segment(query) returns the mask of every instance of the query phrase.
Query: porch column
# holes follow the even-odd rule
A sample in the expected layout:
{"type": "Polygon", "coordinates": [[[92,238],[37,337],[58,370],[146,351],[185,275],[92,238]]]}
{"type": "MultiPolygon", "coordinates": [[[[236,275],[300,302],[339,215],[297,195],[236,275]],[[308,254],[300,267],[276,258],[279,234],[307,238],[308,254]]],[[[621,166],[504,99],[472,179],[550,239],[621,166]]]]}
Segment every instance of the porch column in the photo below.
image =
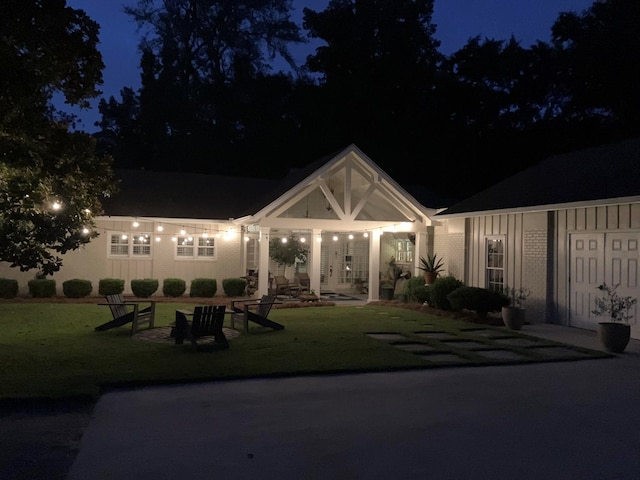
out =
{"type": "Polygon", "coordinates": [[[270,227],[260,227],[259,240],[259,261],[258,284],[258,288],[257,292],[260,297],[269,293],[269,268],[270,258],[269,251],[270,227]]]}
{"type": "Polygon", "coordinates": [[[379,290],[380,254],[380,238],[381,232],[374,231],[369,234],[369,259],[368,300],[366,301],[370,302],[379,300],[379,290]]]}
{"type": "Polygon", "coordinates": [[[315,291],[318,296],[320,296],[321,282],[321,237],[322,229],[312,229],[312,237],[310,243],[310,289],[315,291]]]}
{"type": "Polygon", "coordinates": [[[421,265],[420,261],[420,257],[426,258],[428,251],[428,232],[416,232],[415,244],[414,253],[414,270],[412,273],[413,276],[422,276],[424,272],[423,272],[417,267],[421,265]]]}

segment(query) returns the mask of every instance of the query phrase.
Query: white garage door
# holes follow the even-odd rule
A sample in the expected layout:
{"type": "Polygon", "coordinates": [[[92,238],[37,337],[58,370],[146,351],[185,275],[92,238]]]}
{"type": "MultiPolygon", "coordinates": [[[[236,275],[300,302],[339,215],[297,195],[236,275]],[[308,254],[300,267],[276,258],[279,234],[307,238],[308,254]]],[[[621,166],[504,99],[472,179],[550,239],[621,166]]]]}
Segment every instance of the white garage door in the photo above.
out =
{"type": "MultiPolygon", "coordinates": [[[[604,282],[610,285],[619,285],[617,290],[620,295],[627,296],[640,297],[640,290],[638,266],[640,259],[639,252],[640,233],[636,232],[614,233],[570,234],[570,325],[593,330],[597,329],[597,323],[604,318],[595,316],[591,313],[595,306],[594,300],[601,292],[596,288],[604,282]]],[[[633,338],[640,338],[640,322],[636,305],[631,322],[631,334],[633,338]]]]}

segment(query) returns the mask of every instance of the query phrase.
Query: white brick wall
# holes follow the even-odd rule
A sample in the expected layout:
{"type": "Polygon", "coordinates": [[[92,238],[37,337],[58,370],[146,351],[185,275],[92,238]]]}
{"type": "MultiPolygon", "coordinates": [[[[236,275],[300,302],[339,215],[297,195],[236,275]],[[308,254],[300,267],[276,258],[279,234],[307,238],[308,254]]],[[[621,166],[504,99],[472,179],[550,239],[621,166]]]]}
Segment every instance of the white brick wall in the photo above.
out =
{"type": "Polygon", "coordinates": [[[529,230],[524,232],[523,237],[523,273],[522,286],[527,288],[532,292],[526,303],[527,311],[527,320],[534,323],[540,323],[545,321],[545,314],[546,281],[547,271],[547,232],[544,230],[529,230]]]}
{"type": "Polygon", "coordinates": [[[451,275],[464,282],[464,271],[465,259],[464,257],[465,247],[464,243],[465,237],[464,233],[446,233],[436,230],[434,237],[434,253],[444,260],[445,275],[451,275]]]}

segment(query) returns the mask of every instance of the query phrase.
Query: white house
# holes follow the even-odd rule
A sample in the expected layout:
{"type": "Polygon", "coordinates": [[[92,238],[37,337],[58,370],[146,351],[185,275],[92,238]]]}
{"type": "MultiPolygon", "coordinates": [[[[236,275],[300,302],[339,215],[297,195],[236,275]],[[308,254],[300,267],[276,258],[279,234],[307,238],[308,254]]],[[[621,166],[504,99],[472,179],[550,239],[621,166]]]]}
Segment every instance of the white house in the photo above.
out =
{"type": "MultiPolygon", "coordinates": [[[[283,270],[270,260],[269,239],[294,236],[309,243],[309,254],[307,262],[295,265],[295,271],[309,273],[312,290],[350,291],[355,278],[367,279],[369,301],[378,299],[379,276],[386,274],[389,260],[393,257],[398,265],[416,272],[419,256],[425,256],[433,239],[432,217],[437,210],[425,206],[396,182],[355,146],[351,145],[344,150],[291,173],[281,181],[207,175],[143,171],[117,171],[121,191],[104,205],[106,214],[96,219],[100,235],[85,247],[64,256],[62,269],[54,275],[59,292],[65,279],[79,278],[92,281],[95,294],[101,278],[125,279],[125,292],[129,293],[131,279],[156,278],[181,278],[189,285],[194,278],[216,278],[219,285],[224,278],[244,276],[248,270],[258,270],[258,295],[267,293],[270,274],[281,274],[283,270]]],[[[0,265],[0,277],[18,278],[22,293],[34,273],[17,271],[5,263],[0,265]]],[[[289,266],[288,277],[293,278],[293,269],[289,266]]]]}
{"type": "MultiPolygon", "coordinates": [[[[632,139],[623,142],[551,157],[532,167],[435,215],[434,251],[445,259],[448,271],[469,285],[491,288],[507,286],[528,288],[533,292],[528,302],[528,319],[595,330],[600,319],[592,314],[594,298],[600,294],[596,287],[602,283],[617,285],[620,295],[640,297],[640,279],[638,270],[640,237],[640,139],[632,139]]],[[[640,321],[637,309],[631,322],[631,336],[640,339],[640,321]]]]}

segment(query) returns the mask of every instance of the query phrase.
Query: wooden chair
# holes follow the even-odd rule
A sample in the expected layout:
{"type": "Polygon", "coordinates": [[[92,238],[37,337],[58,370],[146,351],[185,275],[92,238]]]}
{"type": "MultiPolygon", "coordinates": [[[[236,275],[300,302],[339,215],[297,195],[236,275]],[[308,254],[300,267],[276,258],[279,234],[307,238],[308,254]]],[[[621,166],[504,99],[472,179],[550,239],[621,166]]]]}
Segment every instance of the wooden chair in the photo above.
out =
{"type": "Polygon", "coordinates": [[[276,285],[275,292],[276,296],[279,295],[285,295],[289,297],[297,296],[299,294],[300,288],[299,284],[289,281],[286,277],[282,276],[276,276],[275,279],[276,285]]]}
{"type": "Polygon", "coordinates": [[[249,321],[253,322],[265,327],[269,327],[275,330],[279,330],[284,329],[284,326],[267,318],[272,306],[281,303],[276,301],[276,295],[263,295],[260,300],[238,300],[232,301],[231,327],[235,328],[235,321],[242,322],[245,332],[249,332],[249,321]]]}
{"type": "Polygon", "coordinates": [[[182,310],[177,310],[175,316],[175,325],[173,334],[175,338],[175,344],[183,344],[185,338],[189,340],[198,351],[209,350],[229,349],[229,345],[228,341],[223,331],[223,326],[225,311],[225,305],[216,306],[208,305],[206,306],[198,306],[194,308],[193,312],[182,310]],[[214,343],[211,345],[198,345],[197,341],[202,338],[214,336],[214,343]],[[187,316],[192,316],[192,321],[187,320],[187,316]]]}
{"type": "Polygon", "coordinates": [[[310,278],[308,274],[309,273],[298,273],[297,275],[299,286],[299,293],[302,294],[306,294],[310,293],[310,278]]]}
{"type": "Polygon", "coordinates": [[[107,322],[95,328],[96,331],[104,331],[113,328],[118,327],[130,322],[132,323],[131,336],[139,330],[141,326],[148,325],[148,328],[153,328],[155,315],[155,301],[125,301],[122,294],[106,295],[107,303],[97,304],[109,306],[113,317],[113,320],[107,322]],[[140,303],[149,303],[150,305],[144,308],[140,308],[140,303]],[[133,310],[128,309],[133,306],[133,310]]]}

